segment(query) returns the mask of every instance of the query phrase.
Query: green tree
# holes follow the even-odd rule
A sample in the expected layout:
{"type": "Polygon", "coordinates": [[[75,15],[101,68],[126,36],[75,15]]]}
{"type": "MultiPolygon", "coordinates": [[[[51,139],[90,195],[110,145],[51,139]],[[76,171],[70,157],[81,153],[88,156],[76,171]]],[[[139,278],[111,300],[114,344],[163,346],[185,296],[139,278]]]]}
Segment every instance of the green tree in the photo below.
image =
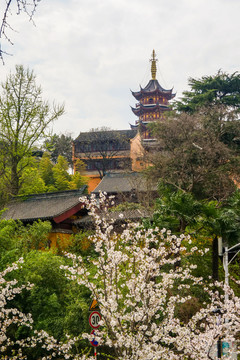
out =
{"type": "Polygon", "coordinates": [[[69,174],[69,166],[66,158],[60,155],[58,157],[57,163],[55,164],[51,161],[49,153],[44,153],[42,158],[39,163],[39,169],[40,170],[36,169],[36,174],[39,170],[39,175],[45,185],[45,191],[49,192],[69,190],[77,189],[82,186],[87,184],[87,178],[83,177],[80,172],[77,172],[73,175],[69,174]]]}
{"type": "Polygon", "coordinates": [[[37,86],[34,72],[21,66],[17,65],[14,73],[10,73],[6,80],[2,85],[2,92],[0,98],[0,143],[3,144],[5,150],[4,155],[4,171],[1,173],[10,194],[17,195],[21,188],[22,184],[20,180],[23,172],[31,160],[34,147],[40,140],[46,136],[46,131],[51,123],[63,114],[64,110],[63,106],[59,106],[53,105],[52,109],[47,102],[42,100],[42,92],[41,87],[37,86]]]}
{"type": "Polygon", "coordinates": [[[206,198],[220,200],[226,198],[235,191],[236,186],[234,181],[240,174],[239,150],[233,146],[230,140],[230,144],[224,143],[222,139],[225,125],[225,121],[222,117],[222,110],[214,106],[209,112],[200,111],[193,115],[185,113],[177,113],[173,112],[166,120],[155,124],[155,135],[158,141],[152,154],[151,161],[153,166],[149,168],[149,173],[156,178],[162,179],[167,184],[173,185],[177,189],[190,192],[198,199],[206,198]]]}
{"type": "Polygon", "coordinates": [[[88,181],[88,178],[81,175],[80,173],[76,172],[75,174],[71,175],[71,180],[69,182],[69,189],[74,190],[74,189],[78,189],[84,185],[87,185],[88,181]]]}
{"type": "Polygon", "coordinates": [[[24,170],[22,175],[20,179],[20,181],[22,184],[21,188],[19,192],[19,195],[26,195],[33,194],[42,193],[46,192],[46,185],[43,178],[41,177],[40,172],[38,169],[38,163],[34,158],[31,165],[24,169],[24,170]]]}
{"type": "Polygon", "coordinates": [[[198,217],[202,215],[203,211],[203,207],[202,203],[194,199],[193,194],[183,191],[179,190],[175,191],[170,187],[165,186],[162,183],[159,187],[159,191],[160,197],[156,201],[155,207],[155,211],[153,215],[153,219],[154,223],[161,228],[166,228],[171,230],[175,234],[180,234],[185,233],[187,226],[193,226],[198,222],[198,217]]]}
{"type": "Polygon", "coordinates": [[[230,246],[240,242],[240,193],[238,189],[234,194],[225,201],[223,203],[219,203],[215,201],[208,202],[204,207],[203,215],[200,222],[200,229],[212,237],[212,274],[214,279],[218,280],[219,276],[219,269],[218,246],[218,237],[222,237],[224,243],[230,246]]]}
{"type": "Polygon", "coordinates": [[[17,260],[21,256],[21,252],[18,249],[18,241],[17,237],[19,226],[19,224],[13,220],[0,220],[0,269],[3,270],[7,264],[11,263],[17,260]]]}
{"type": "Polygon", "coordinates": [[[190,90],[183,92],[183,96],[181,100],[174,103],[178,111],[182,111],[192,113],[196,111],[200,108],[204,106],[215,105],[223,105],[236,110],[239,111],[240,99],[240,75],[237,71],[232,74],[229,74],[220,70],[215,75],[211,76],[204,76],[199,79],[190,78],[188,82],[190,90]]]}
{"type": "Polygon", "coordinates": [[[81,186],[86,185],[87,181],[87,179],[82,176],[79,172],[77,172],[73,175],[69,174],[68,169],[69,171],[69,168],[68,163],[66,158],[60,155],[59,154],[57,162],[53,167],[52,172],[53,170],[54,185],[57,191],[67,190],[80,188],[81,186]]]}
{"type": "Polygon", "coordinates": [[[31,313],[34,323],[34,329],[39,330],[44,330],[59,340],[65,340],[65,334],[77,336],[88,330],[88,318],[89,298],[90,292],[82,286],[81,288],[74,282],[70,284],[61,267],[68,263],[65,257],[59,256],[50,251],[34,251],[32,250],[25,255],[21,271],[18,273],[17,278],[20,283],[29,282],[34,285],[30,292],[24,292],[19,296],[17,296],[14,305],[18,308],[24,309],[24,312],[31,313]]]}
{"type": "Polygon", "coordinates": [[[39,221],[34,223],[30,225],[25,226],[20,222],[12,220],[8,220],[0,219],[0,268],[4,269],[5,266],[10,264],[18,260],[22,256],[34,249],[36,250],[48,248],[48,236],[51,229],[51,223],[47,221],[43,222],[39,221]]]}
{"type": "Polygon", "coordinates": [[[236,184],[239,180],[240,170],[240,135],[239,116],[240,94],[240,77],[239,73],[228,74],[220,71],[215,76],[203,76],[201,79],[189,79],[190,90],[183,93],[182,99],[174,104],[175,111],[163,122],[156,124],[155,129],[155,134],[158,140],[158,149],[152,157],[153,167],[149,170],[172,189],[172,193],[167,199],[167,205],[161,200],[162,207],[158,209],[159,221],[171,221],[171,227],[178,227],[180,214],[184,215],[183,221],[191,227],[193,231],[200,231],[203,236],[210,236],[212,240],[212,273],[214,278],[218,279],[218,256],[217,241],[218,236],[222,236],[230,242],[238,234],[238,222],[235,207],[227,201],[236,189],[236,184]],[[175,202],[178,190],[192,194],[195,199],[200,200],[205,199],[205,203],[202,203],[202,212],[195,223],[185,221],[187,213],[184,204],[175,202]],[[172,210],[176,210],[176,205],[181,205],[175,214],[172,210]],[[167,218],[165,214],[170,211],[167,218]]]}
{"type": "Polygon", "coordinates": [[[63,134],[59,135],[55,134],[44,141],[44,150],[45,150],[50,153],[51,160],[56,164],[58,159],[59,155],[63,156],[67,159],[69,166],[72,166],[73,162],[72,161],[72,145],[73,139],[71,135],[69,134],[65,135],[63,134]]]}
{"type": "Polygon", "coordinates": [[[35,285],[30,293],[27,297],[25,306],[29,312],[31,311],[37,329],[43,329],[58,337],[62,335],[63,332],[65,311],[66,306],[65,301],[67,282],[62,271],[60,269],[60,265],[64,265],[64,260],[61,258],[49,252],[37,252],[32,251],[25,257],[25,261],[22,273],[24,279],[35,285]]]}
{"type": "Polygon", "coordinates": [[[215,120],[214,118],[215,129],[219,134],[219,139],[224,143],[231,147],[231,148],[240,150],[240,128],[239,124],[240,94],[240,74],[237,72],[229,74],[219,70],[216,75],[210,76],[204,76],[199,79],[190,78],[189,81],[190,90],[183,92],[183,96],[180,101],[176,101],[174,105],[175,109],[179,112],[186,112],[190,114],[198,113],[200,111],[211,117],[211,125],[213,125],[213,114],[215,111],[215,120]]]}
{"type": "Polygon", "coordinates": [[[54,182],[53,167],[54,166],[50,158],[50,157],[49,153],[45,152],[42,157],[39,163],[39,171],[40,175],[44,182],[47,187],[52,186],[54,186],[54,182]]]}
{"type": "MultiPolygon", "coordinates": [[[[147,227],[157,226],[161,229],[162,228],[170,229],[173,233],[178,235],[182,233],[189,234],[196,239],[196,244],[204,249],[207,243],[211,247],[212,263],[212,276],[216,281],[219,277],[218,270],[219,266],[218,251],[218,237],[222,237],[225,243],[230,246],[240,242],[240,192],[237,190],[233,195],[223,202],[211,201],[204,200],[200,201],[196,200],[192,194],[179,190],[176,191],[173,187],[162,184],[159,188],[160,198],[156,200],[155,210],[151,222],[145,221],[147,227]]],[[[210,268],[205,272],[209,274],[210,268]]],[[[199,260],[195,258],[194,261],[199,260]]],[[[201,266],[204,267],[203,263],[201,266]]]]}
{"type": "Polygon", "coordinates": [[[71,177],[69,173],[68,172],[68,164],[67,159],[60,155],[59,154],[58,159],[56,164],[53,168],[54,183],[57,190],[58,189],[60,191],[69,189],[69,183],[71,179],[71,177]]]}

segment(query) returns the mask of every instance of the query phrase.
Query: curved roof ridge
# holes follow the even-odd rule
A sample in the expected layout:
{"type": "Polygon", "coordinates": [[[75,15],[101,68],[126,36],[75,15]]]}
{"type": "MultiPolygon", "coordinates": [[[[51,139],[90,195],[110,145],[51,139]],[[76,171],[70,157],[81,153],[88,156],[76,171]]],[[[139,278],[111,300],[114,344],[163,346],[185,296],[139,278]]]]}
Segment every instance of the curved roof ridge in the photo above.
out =
{"type": "Polygon", "coordinates": [[[156,92],[159,92],[166,96],[169,100],[177,95],[172,93],[173,89],[164,89],[156,79],[151,79],[143,89],[140,85],[140,91],[131,91],[133,96],[138,100],[139,100],[144,96],[148,95],[153,94],[156,92]]]}
{"type": "Polygon", "coordinates": [[[150,110],[153,111],[160,108],[161,109],[167,111],[165,110],[170,110],[170,109],[167,105],[161,104],[159,102],[155,104],[147,104],[149,105],[144,104],[140,104],[137,108],[131,107],[131,109],[135,115],[139,116],[140,114],[150,110]]]}
{"type": "Polygon", "coordinates": [[[171,89],[164,89],[160,84],[157,79],[153,80],[152,78],[145,87],[145,88],[141,89],[144,91],[150,92],[151,91],[160,90],[162,92],[170,92],[173,90],[171,89]]]}

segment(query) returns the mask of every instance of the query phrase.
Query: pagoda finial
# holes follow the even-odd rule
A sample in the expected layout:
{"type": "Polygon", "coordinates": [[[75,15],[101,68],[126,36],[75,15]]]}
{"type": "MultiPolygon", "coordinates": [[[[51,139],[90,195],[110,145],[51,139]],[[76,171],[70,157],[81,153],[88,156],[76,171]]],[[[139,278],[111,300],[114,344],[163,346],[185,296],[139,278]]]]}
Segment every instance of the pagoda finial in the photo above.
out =
{"type": "Polygon", "coordinates": [[[157,60],[155,56],[156,56],[155,51],[154,49],[152,53],[152,58],[150,60],[151,64],[152,62],[151,67],[151,71],[153,81],[154,80],[156,79],[156,75],[157,69],[156,64],[157,60]]]}

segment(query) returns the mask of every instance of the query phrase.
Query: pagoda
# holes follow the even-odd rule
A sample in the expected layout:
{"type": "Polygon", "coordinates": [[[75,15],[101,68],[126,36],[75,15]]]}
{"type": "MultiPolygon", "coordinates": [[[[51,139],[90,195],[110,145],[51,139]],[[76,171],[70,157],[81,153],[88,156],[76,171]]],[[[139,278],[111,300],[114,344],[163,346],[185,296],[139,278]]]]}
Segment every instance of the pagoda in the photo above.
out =
{"type": "Polygon", "coordinates": [[[176,96],[172,92],[173,89],[167,90],[161,86],[156,78],[157,69],[156,64],[157,61],[155,52],[153,49],[152,58],[150,59],[151,65],[151,71],[152,79],[148,83],[145,88],[140,87],[140,91],[134,92],[132,90],[132,94],[138,102],[135,107],[131,107],[133,112],[138,118],[135,125],[131,125],[131,129],[138,128],[141,134],[142,139],[152,139],[150,132],[147,125],[159,119],[164,119],[165,112],[170,110],[169,105],[169,100],[173,99],[176,96]]]}

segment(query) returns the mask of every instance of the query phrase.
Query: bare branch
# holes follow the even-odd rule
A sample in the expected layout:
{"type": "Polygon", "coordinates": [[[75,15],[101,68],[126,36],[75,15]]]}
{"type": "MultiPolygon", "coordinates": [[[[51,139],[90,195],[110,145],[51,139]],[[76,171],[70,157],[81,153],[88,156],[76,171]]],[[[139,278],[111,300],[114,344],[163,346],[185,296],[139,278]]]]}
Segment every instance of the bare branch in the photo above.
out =
{"type": "Polygon", "coordinates": [[[29,19],[29,20],[33,22],[33,18],[38,4],[41,0],[5,0],[6,2],[5,10],[4,11],[2,21],[0,27],[0,60],[1,58],[3,65],[4,63],[4,57],[3,59],[4,54],[7,55],[11,55],[2,49],[2,39],[4,39],[12,45],[13,45],[11,38],[8,34],[8,30],[14,31],[14,28],[13,28],[8,20],[10,14],[11,15],[15,4],[16,15],[20,15],[22,13],[26,13],[29,19]]]}

